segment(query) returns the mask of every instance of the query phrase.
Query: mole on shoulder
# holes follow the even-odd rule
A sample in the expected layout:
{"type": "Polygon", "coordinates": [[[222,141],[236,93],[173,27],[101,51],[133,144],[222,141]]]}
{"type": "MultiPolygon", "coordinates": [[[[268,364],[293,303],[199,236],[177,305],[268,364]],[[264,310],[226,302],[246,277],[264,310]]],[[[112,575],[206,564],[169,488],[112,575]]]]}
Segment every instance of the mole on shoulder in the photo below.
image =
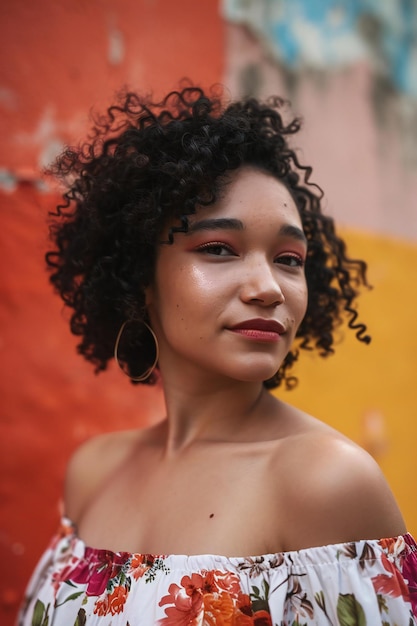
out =
{"type": "Polygon", "coordinates": [[[212,513],[212,515],[211,513],[209,517],[212,518],[214,517],[214,513],[212,513]]]}

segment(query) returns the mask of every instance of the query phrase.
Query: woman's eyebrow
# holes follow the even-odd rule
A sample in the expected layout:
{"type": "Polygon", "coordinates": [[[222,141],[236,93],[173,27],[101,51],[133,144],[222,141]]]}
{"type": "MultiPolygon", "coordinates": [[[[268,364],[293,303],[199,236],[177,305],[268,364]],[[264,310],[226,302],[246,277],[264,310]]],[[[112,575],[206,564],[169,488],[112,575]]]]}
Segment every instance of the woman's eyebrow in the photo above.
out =
{"type": "Polygon", "coordinates": [[[236,230],[240,231],[246,229],[242,221],[234,218],[211,218],[207,219],[201,220],[190,225],[187,234],[191,234],[199,231],[208,230],[236,230]]]}
{"type": "Polygon", "coordinates": [[[284,224],[280,229],[278,234],[281,236],[291,237],[292,238],[302,242],[306,245],[308,245],[308,241],[305,234],[302,229],[296,226],[289,224],[284,224]]]}
{"type": "MultiPolygon", "coordinates": [[[[192,234],[196,232],[207,230],[230,230],[241,231],[245,229],[244,223],[241,220],[233,218],[209,218],[207,219],[201,220],[190,225],[186,234],[192,234]]],[[[279,230],[278,235],[292,238],[302,242],[307,245],[308,241],[302,229],[292,224],[284,224],[279,230]]]]}

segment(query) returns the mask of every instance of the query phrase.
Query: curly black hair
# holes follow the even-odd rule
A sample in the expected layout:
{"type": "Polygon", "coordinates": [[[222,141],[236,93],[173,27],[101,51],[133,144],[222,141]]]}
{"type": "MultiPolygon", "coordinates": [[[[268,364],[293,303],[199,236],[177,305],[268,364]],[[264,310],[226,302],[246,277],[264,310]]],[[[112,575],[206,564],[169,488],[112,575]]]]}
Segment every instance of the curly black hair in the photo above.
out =
{"type": "MultiPolygon", "coordinates": [[[[283,379],[290,388],[297,380],[288,374],[301,349],[317,349],[323,357],[334,351],[334,332],[345,316],[360,342],[370,343],[365,324],[357,323],[356,300],[361,285],[367,285],[365,262],[348,258],[344,241],[336,235],[333,220],[321,212],[322,191],[310,179],[312,168],[301,164],[287,139],[300,130],[300,120],[296,117],[286,124],[282,111],[285,101],[277,97],[262,103],[254,98],[223,104],[222,94],[188,85],[170,93],[160,103],[128,91],[119,95],[116,103],[108,108],[105,115],[95,117],[92,133],[87,142],[76,148],[67,148],[49,170],[65,185],[64,200],[51,215],[50,233],[55,247],[45,255],[51,281],[67,306],[73,309],[70,322],[71,332],[81,337],[77,350],[99,370],[105,370],[113,353],[118,331],[125,320],[146,320],[145,289],[153,278],[157,246],[168,220],[178,220],[178,226],[170,228],[168,244],[173,242],[176,231],[187,232],[189,216],[199,208],[216,203],[228,172],[244,165],[253,166],[271,174],[287,186],[298,208],[309,245],[305,269],[309,296],[307,312],[298,330],[296,343],[273,378],[263,383],[268,388],[279,386],[283,379]]],[[[155,358],[149,333],[133,334],[144,324],[132,324],[126,345],[118,357],[131,375],[146,371],[155,358]]],[[[143,382],[155,383],[155,373],[143,382]]]]}

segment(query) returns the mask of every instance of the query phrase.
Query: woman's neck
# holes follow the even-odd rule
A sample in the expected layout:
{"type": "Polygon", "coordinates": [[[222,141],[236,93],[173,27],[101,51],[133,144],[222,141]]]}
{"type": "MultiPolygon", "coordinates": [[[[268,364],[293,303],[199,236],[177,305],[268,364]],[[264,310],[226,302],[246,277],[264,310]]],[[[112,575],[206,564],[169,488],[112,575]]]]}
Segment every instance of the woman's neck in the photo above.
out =
{"type": "Polygon", "coordinates": [[[167,412],[167,419],[164,426],[165,454],[169,457],[179,453],[197,441],[204,442],[246,441],[254,439],[262,427],[262,423],[271,413],[272,406],[278,401],[270,395],[261,383],[233,381],[210,381],[206,378],[202,384],[196,384],[195,380],[188,380],[187,385],[178,383],[174,376],[167,381],[166,378],[163,383],[167,412]]]}

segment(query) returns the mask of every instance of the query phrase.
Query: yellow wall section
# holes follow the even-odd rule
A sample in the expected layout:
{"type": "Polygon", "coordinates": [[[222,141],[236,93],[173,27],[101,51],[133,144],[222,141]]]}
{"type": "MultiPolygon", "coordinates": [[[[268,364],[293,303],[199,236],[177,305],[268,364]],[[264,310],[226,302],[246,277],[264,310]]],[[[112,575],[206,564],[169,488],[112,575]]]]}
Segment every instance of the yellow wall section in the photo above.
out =
{"type": "Polygon", "coordinates": [[[350,256],[366,259],[369,270],[369,280],[374,289],[364,292],[360,300],[360,320],[366,322],[373,340],[369,346],[358,342],[352,332],[342,328],[340,332],[341,345],[337,345],[336,354],[326,359],[303,351],[295,370],[300,385],[293,391],[279,391],[277,395],[328,423],[367,449],[378,461],[396,497],[410,531],[417,534],[417,503],[415,481],[417,466],[416,442],[417,438],[416,402],[417,398],[417,294],[416,280],[417,260],[417,245],[367,233],[344,231],[350,256]]]}

